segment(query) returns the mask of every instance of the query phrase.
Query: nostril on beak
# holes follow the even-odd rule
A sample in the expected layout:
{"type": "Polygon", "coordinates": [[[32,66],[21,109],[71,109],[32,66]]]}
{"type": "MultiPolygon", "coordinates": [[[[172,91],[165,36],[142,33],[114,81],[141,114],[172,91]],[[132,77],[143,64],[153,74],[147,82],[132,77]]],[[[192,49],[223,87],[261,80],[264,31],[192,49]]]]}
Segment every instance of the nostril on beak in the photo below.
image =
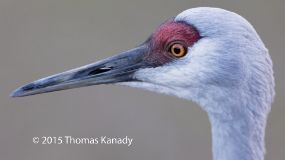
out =
{"type": "Polygon", "coordinates": [[[106,72],[111,70],[113,67],[101,67],[103,68],[98,68],[89,72],[88,75],[94,75],[106,72]]]}
{"type": "Polygon", "coordinates": [[[76,73],[75,74],[72,78],[72,79],[81,78],[87,76],[91,76],[106,72],[112,69],[114,67],[106,67],[104,66],[100,68],[92,69],[92,68],[84,70],[84,69],[80,71],[79,71],[76,73]]]}

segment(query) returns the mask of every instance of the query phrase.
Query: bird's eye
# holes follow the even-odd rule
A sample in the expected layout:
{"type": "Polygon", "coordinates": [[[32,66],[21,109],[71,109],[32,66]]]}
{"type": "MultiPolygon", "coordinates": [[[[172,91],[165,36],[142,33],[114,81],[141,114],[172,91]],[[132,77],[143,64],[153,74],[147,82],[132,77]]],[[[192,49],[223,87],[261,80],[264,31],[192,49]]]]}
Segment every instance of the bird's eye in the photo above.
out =
{"type": "Polygon", "coordinates": [[[184,57],[182,56],[186,55],[187,50],[186,47],[185,48],[182,44],[176,43],[174,44],[172,44],[169,49],[169,52],[176,57],[184,57]]]}

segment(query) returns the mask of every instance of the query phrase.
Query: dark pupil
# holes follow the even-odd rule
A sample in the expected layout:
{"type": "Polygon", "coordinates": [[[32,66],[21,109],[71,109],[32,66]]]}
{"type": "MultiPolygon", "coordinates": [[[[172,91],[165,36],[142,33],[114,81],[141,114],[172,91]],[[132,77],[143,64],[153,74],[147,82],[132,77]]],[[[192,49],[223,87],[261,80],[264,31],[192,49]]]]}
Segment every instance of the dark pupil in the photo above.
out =
{"type": "Polygon", "coordinates": [[[174,53],[176,54],[180,54],[181,50],[180,48],[176,47],[174,49],[174,53]]]}

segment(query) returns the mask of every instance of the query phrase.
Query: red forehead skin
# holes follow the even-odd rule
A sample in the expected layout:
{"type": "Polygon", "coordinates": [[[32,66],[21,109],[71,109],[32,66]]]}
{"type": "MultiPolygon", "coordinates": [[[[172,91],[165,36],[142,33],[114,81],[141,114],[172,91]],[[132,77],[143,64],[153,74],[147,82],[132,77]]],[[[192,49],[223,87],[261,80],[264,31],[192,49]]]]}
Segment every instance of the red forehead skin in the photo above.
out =
{"type": "Polygon", "coordinates": [[[168,48],[170,44],[177,42],[181,43],[182,44],[186,46],[184,47],[190,47],[201,38],[198,31],[192,26],[191,25],[184,22],[175,22],[172,18],[161,25],[160,25],[152,35],[148,43],[149,47],[149,52],[146,57],[146,60],[153,64],[153,65],[158,66],[162,65],[176,58],[172,54],[168,52],[168,48]]]}
{"type": "Polygon", "coordinates": [[[197,42],[200,37],[200,36],[197,30],[192,26],[183,22],[176,22],[173,20],[168,20],[160,26],[157,29],[153,34],[152,38],[153,42],[156,46],[162,47],[173,41],[181,41],[185,43],[188,47],[193,45],[196,41],[197,42]]]}

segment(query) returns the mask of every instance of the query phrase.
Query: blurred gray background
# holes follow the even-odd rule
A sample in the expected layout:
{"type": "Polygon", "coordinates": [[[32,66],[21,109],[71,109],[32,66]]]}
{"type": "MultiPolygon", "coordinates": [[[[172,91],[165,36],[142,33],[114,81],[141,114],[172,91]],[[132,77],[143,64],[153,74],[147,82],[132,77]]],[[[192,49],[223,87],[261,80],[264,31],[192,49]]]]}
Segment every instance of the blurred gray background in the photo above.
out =
{"type": "Polygon", "coordinates": [[[11,160],[44,160],[59,159],[63,160],[88,159],[113,160],[140,160],[151,159],[176,160],[197,159],[204,160],[211,159],[211,141],[210,126],[206,114],[196,105],[189,101],[131,88],[120,86],[96,86],[15,99],[9,97],[10,92],[19,86],[42,77],[93,62],[130,48],[144,41],[159,24],[168,18],[176,15],[186,9],[199,6],[210,6],[219,7],[234,11],[242,15],[252,23],[270,51],[274,64],[276,83],[276,97],[268,123],[266,137],[267,151],[266,160],[285,160],[285,84],[284,42],[285,32],[285,0],[279,0],[179,0],[126,0],[116,1],[106,0],[102,1],[88,0],[0,0],[0,87],[0,159],[11,160]],[[33,136],[69,136],[67,135],[78,137],[119,136],[128,136],[134,138],[133,146],[129,147],[122,145],[51,145],[33,144],[32,140],[33,136]]]}

